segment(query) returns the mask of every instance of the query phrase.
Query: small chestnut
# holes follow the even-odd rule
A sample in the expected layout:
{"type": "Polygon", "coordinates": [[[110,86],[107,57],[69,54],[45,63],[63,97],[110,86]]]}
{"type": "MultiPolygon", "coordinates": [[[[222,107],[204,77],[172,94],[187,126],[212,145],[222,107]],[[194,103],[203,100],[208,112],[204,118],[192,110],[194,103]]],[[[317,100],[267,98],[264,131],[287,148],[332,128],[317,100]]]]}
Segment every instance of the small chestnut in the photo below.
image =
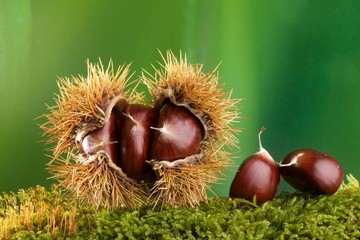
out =
{"type": "Polygon", "coordinates": [[[230,188],[230,197],[237,198],[243,198],[252,201],[254,196],[256,196],[256,200],[258,204],[262,203],[273,198],[277,191],[277,189],[280,179],[280,174],[278,168],[278,163],[274,161],[270,154],[262,147],[261,143],[260,134],[266,129],[262,127],[258,134],[260,150],[253,155],[249,157],[241,164],[233,181],[230,188]]]}
{"type": "Polygon", "coordinates": [[[112,112],[108,121],[103,127],[94,130],[90,132],[85,136],[80,145],[79,148],[82,155],[82,162],[85,164],[90,163],[92,159],[92,156],[96,156],[97,153],[101,151],[105,152],[113,163],[118,164],[118,151],[117,132],[116,115],[112,112]]]}
{"type": "Polygon", "coordinates": [[[295,150],[286,155],[279,167],[279,170],[284,180],[296,189],[300,191],[308,191],[323,194],[334,194],[342,183],[343,173],[341,166],[334,158],[327,154],[313,149],[298,149],[300,150],[295,150]]]}

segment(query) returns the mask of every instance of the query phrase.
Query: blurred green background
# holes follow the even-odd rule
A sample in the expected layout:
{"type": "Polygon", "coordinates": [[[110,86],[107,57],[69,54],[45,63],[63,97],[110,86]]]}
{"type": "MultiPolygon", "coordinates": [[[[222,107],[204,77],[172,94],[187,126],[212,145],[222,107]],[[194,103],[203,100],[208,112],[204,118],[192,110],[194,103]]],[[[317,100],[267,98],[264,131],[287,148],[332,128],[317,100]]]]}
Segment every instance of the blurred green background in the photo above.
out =
{"type": "MultiPolygon", "coordinates": [[[[268,129],[262,136],[264,146],[278,161],[291,150],[303,147],[311,147],[327,152],[340,162],[345,172],[360,178],[360,161],[357,152],[360,148],[360,107],[360,0],[335,1],[306,1],[302,0],[288,1],[208,1],[181,0],[143,1],[139,0],[103,1],[51,1],[43,0],[31,1],[1,0],[0,8],[0,191],[13,191],[38,184],[49,186],[51,182],[45,167],[47,160],[44,143],[38,143],[42,138],[36,117],[48,111],[45,104],[54,105],[53,94],[57,92],[56,77],[86,74],[86,58],[96,62],[99,57],[106,63],[111,57],[116,65],[132,62],[132,68],[138,76],[143,68],[152,72],[151,65],[160,59],[157,49],[164,51],[171,48],[176,54],[181,50],[187,53],[189,61],[193,63],[204,63],[204,71],[211,71],[221,60],[220,72],[221,80],[225,85],[226,90],[234,89],[234,98],[246,98],[241,105],[242,118],[238,126],[245,130],[239,135],[240,151],[234,150],[235,167],[229,171],[223,184],[214,186],[215,192],[220,195],[227,195],[234,171],[243,159],[257,151],[257,133],[262,125],[268,129]]],[[[286,184],[281,183],[279,190],[291,190],[286,184]]]]}

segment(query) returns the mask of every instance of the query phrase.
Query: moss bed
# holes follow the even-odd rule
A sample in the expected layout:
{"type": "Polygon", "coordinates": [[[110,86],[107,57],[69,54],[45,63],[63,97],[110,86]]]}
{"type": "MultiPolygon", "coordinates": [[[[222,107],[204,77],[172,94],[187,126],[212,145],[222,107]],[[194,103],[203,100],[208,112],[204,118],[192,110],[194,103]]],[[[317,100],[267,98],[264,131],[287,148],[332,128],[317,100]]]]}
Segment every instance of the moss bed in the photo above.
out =
{"type": "Polygon", "coordinates": [[[329,196],[304,193],[281,193],[274,199],[259,206],[245,200],[220,197],[211,198],[208,204],[203,204],[195,208],[176,207],[172,208],[165,206],[162,210],[149,207],[144,207],[137,211],[119,209],[109,212],[104,209],[94,209],[87,205],[66,197],[55,185],[50,191],[40,186],[25,190],[21,190],[17,193],[3,194],[0,198],[0,238],[5,239],[360,239],[360,193],[359,182],[351,176],[347,177],[348,183],[342,185],[336,194],[329,196]]]}

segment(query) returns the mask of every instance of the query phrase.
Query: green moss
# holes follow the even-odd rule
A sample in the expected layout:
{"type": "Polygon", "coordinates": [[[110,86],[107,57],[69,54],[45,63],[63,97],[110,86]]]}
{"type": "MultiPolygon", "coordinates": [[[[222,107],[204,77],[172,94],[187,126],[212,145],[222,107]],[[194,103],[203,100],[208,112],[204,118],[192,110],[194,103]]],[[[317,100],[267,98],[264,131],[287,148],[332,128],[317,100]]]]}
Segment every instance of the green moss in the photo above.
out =
{"type": "Polygon", "coordinates": [[[360,190],[358,181],[349,176],[349,183],[343,185],[337,193],[331,196],[317,195],[306,193],[282,193],[271,201],[258,206],[244,200],[217,197],[211,198],[208,205],[204,204],[196,208],[166,207],[161,211],[157,209],[153,210],[149,207],[144,207],[138,211],[132,211],[124,209],[118,209],[112,212],[108,212],[104,209],[95,210],[83,203],[76,202],[63,196],[59,188],[53,187],[49,192],[40,186],[21,191],[17,193],[5,194],[0,198],[0,215],[1,237],[11,239],[51,239],[55,238],[84,239],[356,239],[360,238],[360,190]]]}

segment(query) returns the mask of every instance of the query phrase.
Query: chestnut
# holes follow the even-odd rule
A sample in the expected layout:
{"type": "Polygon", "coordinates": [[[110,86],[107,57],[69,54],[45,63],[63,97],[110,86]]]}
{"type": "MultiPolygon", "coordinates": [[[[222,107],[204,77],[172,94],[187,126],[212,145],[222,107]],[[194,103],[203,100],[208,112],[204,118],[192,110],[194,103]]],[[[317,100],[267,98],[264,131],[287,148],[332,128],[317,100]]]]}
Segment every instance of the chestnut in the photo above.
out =
{"type": "Polygon", "coordinates": [[[199,152],[200,146],[202,139],[202,126],[199,120],[186,108],[182,106],[177,106],[170,101],[162,106],[156,126],[151,128],[155,131],[154,134],[150,149],[149,158],[152,159],[160,160],[173,161],[185,158],[199,152]]]}
{"type": "Polygon", "coordinates": [[[105,123],[103,127],[91,131],[83,138],[79,147],[81,153],[79,161],[86,164],[91,162],[98,152],[104,152],[109,158],[113,163],[118,164],[118,153],[117,132],[116,115],[112,112],[107,123],[105,123]]]}
{"type": "Polygon", "coordinates": [[[339,163],[332,157],[328,154],[312,149],[299,149],[291,152],[285,156],[279,167],[279,170],[284,180],[296,189],[300,191],[308,191],[323,194],[334,194],[342,183],[343,176],[343,172],[339,163]]]}
{"type": "Polygon", "coordinates": [[[127,176],[134,179],[138,179],[146,175],[150,169],[150,165],[146,161],[148,158],[149,145],[151,137],[150,127],[153,126],[155,118],[155,113],[153,108],[137,104],[130,104],[121,115],[119,120],[120,130],[119,145],[120,151],[119,164],[123,172],[127,174],[127,176]]]}
{"type": "Polygon", "coordinates": [[[260,148],[258,152],[244,160],[244,161],[240,166],[232,182],[230,189],[230,197],[237,198],[243,198],[252,201],[255,195],[257,204],[260,204],[264,202],[273,198],[277,191],[277,189],[280,179],[280,175],[278,167],[278,163],[274,161],[270,154],[262,147],[261,142],[260,135],[266,128],[261,128],[258,134],[260,148]]]}

